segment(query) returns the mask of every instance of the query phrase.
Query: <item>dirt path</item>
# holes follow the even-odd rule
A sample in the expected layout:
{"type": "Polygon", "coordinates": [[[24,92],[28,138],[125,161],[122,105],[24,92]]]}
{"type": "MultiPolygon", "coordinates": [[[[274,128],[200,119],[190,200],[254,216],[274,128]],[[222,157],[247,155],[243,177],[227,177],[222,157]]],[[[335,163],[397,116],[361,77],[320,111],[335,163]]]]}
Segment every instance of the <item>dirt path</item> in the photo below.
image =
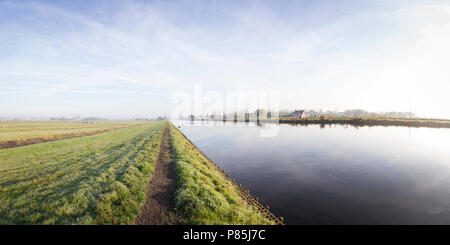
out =
{"type": "Polygon", "coordinates": [[[169,132],[168,134],[169,127],[166,127],[163,134],[162,139],[159,157],[156,163],[155,170],[150,179],[147,186],[147,199],[139,214],[135,219],[135,223],[139,225],[169,225],[178,224],[178,220],[174,212],[174,194],[176,187],[176,176],[172,165],[173,165],[170,151],[169,132]]]}

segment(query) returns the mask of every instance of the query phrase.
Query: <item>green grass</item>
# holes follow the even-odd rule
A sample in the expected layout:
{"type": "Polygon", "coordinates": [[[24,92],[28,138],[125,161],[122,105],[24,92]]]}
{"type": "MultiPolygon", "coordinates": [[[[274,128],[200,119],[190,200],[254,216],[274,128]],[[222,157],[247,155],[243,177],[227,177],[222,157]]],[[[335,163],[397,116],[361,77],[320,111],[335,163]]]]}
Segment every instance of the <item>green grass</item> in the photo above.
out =
{"type": "Polygon", "coordinates": [[[67,134],[77,134],[95,131],[98,130],[103,130],[126,126],[130,126],[138,124],[137,122],[62,122],[40,121],[0,121],[0,142],[3,142],[13,140],[24,141],[30,139],[42,138],[43,139],[51,138],[55,136],[67,134]]]}
{"type": "Polygon", "coordinates": [[[146,197],[145,192],[148,178],[154,170],[154,164],[158,157],[162,133],[167,123],[163,122],[149,123],[134,127],[120,129],[95,135],[55,141],[26,146],[0,150],[0,224],[134,224],[134,218],[138,213],[146,197]]]}
{"type": "MultiPolygon", "coordinates": [[[[154,171],[154,165],[159,155],[162,134],[166,125],[170,125],[171,148],[174,157],[178,188],[176,192],[176,213],[183,224],[274,224],[262,216],[259,211],[244,200],[236,187],[177,130],[168,122],[154,122],[93,135],[0,150],[0,224],[134,224],[134,219],[138,214],[146,198],[146,188],[148,179],[154,171]]],[[[67,128],[71,125],[63,123],[58,125],[52,124],[42,125],[38,130],[44,131],[56,128],[67,128]]],[[[36,125],[19,125],[15,124],[16,128],[28,126],[36,131],[36,125]]]]}
{"type": "Polygon", "coordinates": [[[170,129],[171,145],[174,158],[178,188],[176,192],[176,213],[184,224],[194,224],[209,225],[218,224],[222,225],[241,224],[255,225],[264,224],[275,224],[263,217],[259,211],[254,207],[250,205],[242,198],[237,189],[229,180],[225,178],[215,165],[206,159],[191,143],[187,141],[179,131],[171,124],[170,129]]]}

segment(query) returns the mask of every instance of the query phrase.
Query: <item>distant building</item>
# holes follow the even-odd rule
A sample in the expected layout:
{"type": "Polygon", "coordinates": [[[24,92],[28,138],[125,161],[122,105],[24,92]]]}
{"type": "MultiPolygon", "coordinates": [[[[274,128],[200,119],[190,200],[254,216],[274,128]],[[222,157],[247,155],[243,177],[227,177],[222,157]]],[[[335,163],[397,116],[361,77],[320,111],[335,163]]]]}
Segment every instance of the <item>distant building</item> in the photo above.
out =
{"type": "Polygon", "coordinates": [[[264,119],[268,118],[267,117],[267,112],[263,109],[257,109],[255,112],[255,113],[257,120],[264,119]]]}
{"type": "Polygon", "coordinates": [[[291,117],[300,118],[304,118],[308,117],[305,111],[303,110],[297,110],[287,115],[286,117],[289,117],[293,118],[291,117]]]}

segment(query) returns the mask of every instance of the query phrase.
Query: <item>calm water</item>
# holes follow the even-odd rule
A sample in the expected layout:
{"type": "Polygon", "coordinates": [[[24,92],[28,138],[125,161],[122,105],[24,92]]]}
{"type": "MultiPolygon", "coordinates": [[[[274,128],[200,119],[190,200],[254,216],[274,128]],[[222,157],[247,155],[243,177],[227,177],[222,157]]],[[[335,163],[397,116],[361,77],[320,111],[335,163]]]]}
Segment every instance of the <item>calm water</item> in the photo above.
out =
{"type": "Polygon", "coordinates": [[[286,224],[450,224],[450,130],[442,129],[391,127],[363,127],[359,128],[336,126],[322,128],[318,125],[300,126],[280,125],[278,136],[270,138],[260,138],[260,128],[253,125],[213,122],[197,122],[193,125],[189,122],[174,122],[201,150],[247,189],[265,205],[269,205],[274,214],[285,217],[286,224]]]}

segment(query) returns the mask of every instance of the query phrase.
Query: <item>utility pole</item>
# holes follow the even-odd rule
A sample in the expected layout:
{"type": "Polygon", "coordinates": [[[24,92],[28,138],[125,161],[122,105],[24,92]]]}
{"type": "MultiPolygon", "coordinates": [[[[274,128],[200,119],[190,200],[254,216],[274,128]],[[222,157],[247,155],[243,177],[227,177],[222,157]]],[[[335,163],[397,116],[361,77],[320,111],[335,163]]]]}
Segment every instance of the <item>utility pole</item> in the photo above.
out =
{"type": "Polygon", "coordinates": [[[409,113],[410,120],[412,116],[412,107],[411,103],[412,105],[411,101],[411,97],[409,100],[409,111],[410,115],[409,113]]]}

